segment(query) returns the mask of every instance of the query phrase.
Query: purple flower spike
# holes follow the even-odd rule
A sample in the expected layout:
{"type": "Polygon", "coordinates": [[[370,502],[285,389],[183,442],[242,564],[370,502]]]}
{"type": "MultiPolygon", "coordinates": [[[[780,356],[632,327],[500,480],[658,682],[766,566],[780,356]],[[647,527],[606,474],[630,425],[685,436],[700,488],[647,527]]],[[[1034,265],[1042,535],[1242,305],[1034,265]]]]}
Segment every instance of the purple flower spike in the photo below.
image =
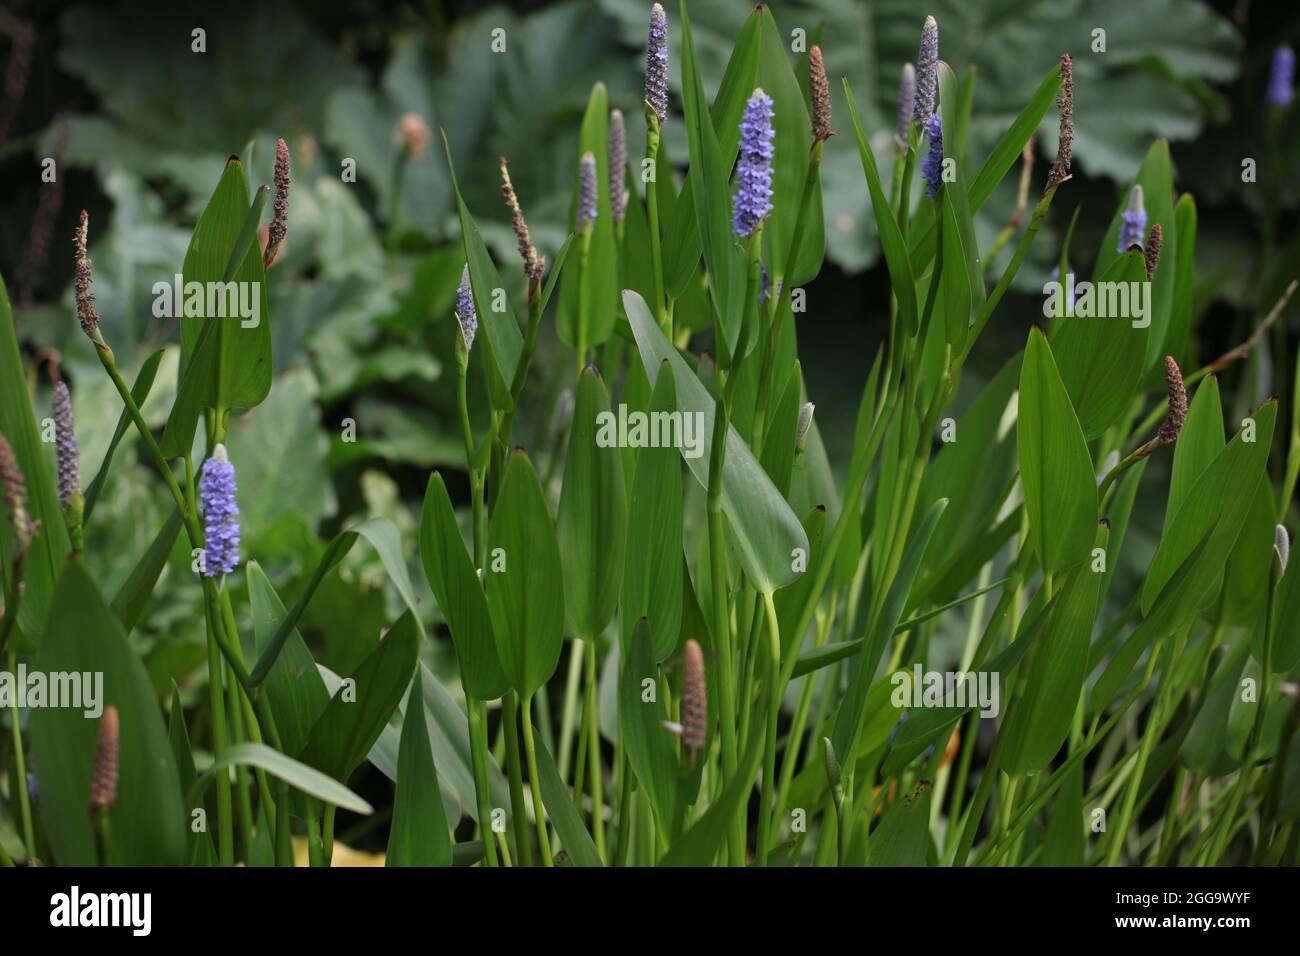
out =
{"type": "Polygon", "coordinates": [[[1284,109],[1289,106],[1294,96],[1294,83],[1296,60],[1294,51],[1287,44],[1276,48],[1272,59],[1267,92],[1267,101],[1269,105],[1284,109]]]}
{"type": "Polygon", "coordinates": [[[1122,222],[1117,251],[1122,254],[1134,247],[1145,249],[1144,239],[1148,217],[1144,205],[1143,188],[1139,185],[1134,185],[1128,207],[1122,214],[1122,222]]]}
{"type": "Polygon", "coordinates": [[[918,124],[923,125],[930,116],[934,114],[936,108],[938,51],[939,43],[937,21],[931,16],[927,16],[923,28],[916,66],[916,93],[913,116],[918,124]]]}
{"type": "Polygon", "coordinates": [[[471,348],[476,335],[478,322],[472,294],[467,264],[463,271],[461,281],[458,288],[456,314],[461,327],[467,351],[471,348]]]}
{"type": "Polygon", "coordinates": [[[936,114],[931,114],[925,122],[925,130],[929,138],[929,149],[922,163],[921,171],[927,187],[927,197],[936,198],[943,186],[943,143],[941,118],[936,114]]]}
{"type": "Polygon", "coordinates": [[[753,234],[763,219],[772,210],[772,161],[774,156],[773,101],[760,88],[755,90],[749,99],[740,126],[740,144],[736,175],[736,191],[733,198],[733,231],[738,238],[747,238],[753,234]]]}
{"type": "Polygon", "coordinates": [[[236,500],[235,466],[228,460],[225,445],[217,444],[212,455],[204,464],[199,490],[200,504],[205,520],[205,545],[203,575],[211,577],[232,573],[238,565],[239,557],[240,531],[237,518],[239,510],[236,500]]]}
{"type": "Polygon", "coordinates": [[[577,214],[578,228],[582,229],[593,223],[598,215],[598,197],[596,161],[593,153],[589,151],[583,155],[580,165],[580,184],[579,201],[577,214]]]}
{"type": "Polygon", "coordinates": [[[61,506],[66,508],[71,497],[81,491],[79,472],[79,457],[69,391],[65,382],[59,381],[54,385],[53,414],[55,424],[59,499],[61,506]]]}
{"type": "Polygon", "coordinates": [[[661,4],[655,3],[651,6],[646,54],[645,87],[645,99],[661,124],[666,122],[668,101],[667,67],[668,63],[667,22],[665,11],[661,4]]]}

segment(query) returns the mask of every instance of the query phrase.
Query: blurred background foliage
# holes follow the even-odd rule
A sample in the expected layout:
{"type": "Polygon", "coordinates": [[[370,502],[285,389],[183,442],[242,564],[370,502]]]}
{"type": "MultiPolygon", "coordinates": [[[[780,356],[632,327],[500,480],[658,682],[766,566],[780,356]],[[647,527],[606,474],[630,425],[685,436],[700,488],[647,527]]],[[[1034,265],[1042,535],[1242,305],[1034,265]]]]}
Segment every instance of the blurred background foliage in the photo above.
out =
{"type": "MultiPolygon", "coordinates": [[[[49,414],[45,364],[56,356],[72,383],[86,475],[99,465],[120,406],[75,326],[70,238],[79,209],[89,209],[96,287],[106,335],[129,375],[153,349],[168,350],[146,411],[159,427],[175,390],[177,324],[154,316],[152,285],[179,272],[192,228],[231,152],[243,156],[254,182],[270,182],[275,137],[285,136],[294,158],[288,238],[269,285],[277,377],[269,400],[231,427],[230,457],[238,463],[245,555],[258,558],[289,602],[335,530],[362,514],[384,514],[411,533],[429,469],[446,465],[453,495],[464,495],[460,440],[454,426],[453,296],[463,262],[439,127],[445,131],[466,198],[515,295],[524,285],[499,187],[497,156],[505,156],[538,245],[552,257],[565,236],[581,115],[595,81],[628,116],[630,156],[642,156],[641,77],[648,5],[641,0],[481,3],[236,0],[183,10],[172,4],[9,2],[0,11],[0,173],[0,270],[10,288],[40,417],[49,414]],[[432,134],[395,186],[400,119],[417,113],[432,134]],[[57,160],[57,182],[41,182],[41,161],[57,160]],[[193,28],[206,30],[206,53],[191,51],[193,28]],[[492,53],[493,30],[504,30],[505,52],[492,53]],[[340,175],[354,161],[355,183],[340,175]]],[[[1278,22],[1269,5],[1188,0],[790,0],[772,5],[779,27],[822,43],[829,74],[851,80],[882,167],[890,167],[901,64],[914,58],[923,15],[938,17],[941,56],[959,71],[977,71],[969,151],[981,158],[1064,50],[1075,54],[1075,179],[1064,188],[1026,266],[970,361],[959,408],[1021,347],[1071,216],[1078,210],[1072,258],[1084,279],[1116,205],[1154,139],[1171,141],[1177,190],[1194,193],[1200,211],[1193,369],[1242,339],[1297,270],[1300,140],[1293,107],[1270,139],[1263,96],[1273,47],[1300,39],[1296,17],[1278,22]],[[1259,160],[1259,183],[1242,183],[1243,158],[1259,160]]],[[[862,380],[888,322],[888,289],[856,150],[843,138],[830,142],[823,167],[828,259],[799,318],[800,354],[833,470],[845,467],[862,380]]],[[[375,558],[359,549],[322,587],[303,622],[321,663],[347,674],[398,611],[375,558]]],[[[104,590],[111,594],[149,544],[170,506],[149,467],[124,450],[86,548],[104,590]]],[[[205,657],[198,587],[183,544],[134,637],[160,693],[175,679],[182,685],[205,657]]],[[[543,453],[565,404],[569,359],[548,320],[515,438],[543,453]]],[[[712,95],[748,7],[746,0],[707,0],[691,11],[703,74],[712,95]]],[[[1274,380],[1278,348],[1293,355],[1294,332],[1269,337],[1226,379],[1225,392],[1242,409],[1287,384],[1274,380]]],[[[981,211],[977,226],[986,249],[1016,207],[1015,172],[981,211]]],[[[1125,561],[1145,567],[1162,517],[1138,506],[1125,561]]],[[[1039,135],[1031,194],[1036,194],[1056,145],[1054,112],[1039,135]]],[[[677,112],[666,125],[665,146],[680,179],[686,137],[677,112]]],[[[426,645],[430,665],[456,685],[446,641],[426,645]]],[[[674,110],[680,108],[677,33],[670,27],[674,110]]],[[[832,83],[838,127],[848,124],[838,83],[832,83]]],[[[1162,481],[1168,461],[1153,458],[1148,480],[1162,481]]],[[[1139,575],[1111,595],[1126,601],[1139,575]]],[[[997,276],[1011,247],[987,267],[997,276]]],[[[1295,326],[1294,304],[1278,327],[1295,326]]],[[[414,533],[403,535],[414,567],[414,533]]]]}

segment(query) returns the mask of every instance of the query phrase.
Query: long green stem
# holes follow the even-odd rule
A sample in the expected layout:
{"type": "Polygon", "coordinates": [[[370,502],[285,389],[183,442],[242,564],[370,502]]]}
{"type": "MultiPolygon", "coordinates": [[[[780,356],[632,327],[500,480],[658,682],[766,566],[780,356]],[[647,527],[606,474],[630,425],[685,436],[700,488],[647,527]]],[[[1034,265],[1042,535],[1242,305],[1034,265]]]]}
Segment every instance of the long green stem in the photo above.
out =
{"type": "Polygon", "coordinates": [[[764,766],[760,792],[760,811],[757,837],[758,841],[757,866],[767,866],[771,843],[774,813],[779,809],[773,806],[773,796],[776,778],[776,755],[778,722],[784,689],[781,670],[782,659],[778,617],[771,592],[764,592],[763,599],[767,615],[768,644],[767,649],[768,711],[766,723],[764,766]]]}
{"type": "Polygon", "coordinates": [[[519,697],[512,689],[503,699],[504,710],[503,723],[505,742],[505,752],[517,857],[521,866],[532,866],[532,852],[528,832],[527,812],[522,783],[522,761],[518,727],[519,697]]]}
{"type": "Polygon", "coordinates": [[[532,709],[533,695],[528,695],[522,701],[522,727],[535,820],[542,857],[545,866],[552,867],[554,863],[542,797],[532,725],[532,709]]]}

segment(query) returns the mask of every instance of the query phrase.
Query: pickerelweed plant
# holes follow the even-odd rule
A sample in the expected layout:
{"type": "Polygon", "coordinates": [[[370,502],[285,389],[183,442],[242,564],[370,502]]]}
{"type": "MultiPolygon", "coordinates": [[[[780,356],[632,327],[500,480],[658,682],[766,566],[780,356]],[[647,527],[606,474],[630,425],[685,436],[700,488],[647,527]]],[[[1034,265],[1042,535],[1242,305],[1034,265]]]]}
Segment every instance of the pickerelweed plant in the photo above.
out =
{"type": "MultiPolygon", "coordinates": [[[[941,59],[940,24],[925,17],[915,64],[904,67],[897,116],[868,131],[848,81],[834,98],[818,41],[792,59],[771,10],[762,4],[743,23],[720,87],[708,102],[685,1],[673,23],[659,3],[649,9],[644,81],[645,162],[628,158],[628,118],[596,83],[574,144],[568,237],[547,262],[534,242],[505,157],[500,160],[502,210],[517,238],[526,299],[513,302],[446,158],[460,235],[454,275],[456,413],[465,464],[428,475],[417,548],[437,613],[414,595],[397,526],[380,516],[343,528],[287,604],[242,541],[233,422],[258,412],[271,387],[271,320],[264,291],[287,239],[291,156],[280,140],[271,185],[250,192],[242,161],[232,156],[196,228],[182,268],[186,282],[247,285],[262,302],[257,325],[224,315],[178,315],[183,363],[160,437],[143,415],[159,356],[128,385],[111,350],[115,317],[97,311],[86,213],[74,237],[76,315],[123,407],[102,465],[83,493],[69,384],[53,389],[57,470],[46,457],[5,294],[0,287],[0,471],[5,602],[0,647],[10,669],[103,672],[107,705],[98,719],[8,699],[12,781],[8,789],[23,859],[0,847],[2,863],[201,864],[332,862],[337,812],[371,813],[348,782],[367,760],[395,782],[386,860],[391,865],[928,865],[1300,863],[1299,577],[1284,524],[1300,465],[1300,404],[1293,407],[1285,462],[1270,461],[1279,401],[1251,401],[1227,436],[1218,373],[1251,354],[1294,290],[1251,317],[1259,331],[1217,360],[1198,365],[1191,342],[1196,203],[1174,189],[1167,144],[1155,143],[1118,203],[1090,267],[1068,231],[1050,254],[1070,293],[975,396],[957,400],[967,362],[1024,264],[1055,202],[1068,202],[1073,156],[1074,68],[1067,52],[983,158],[967,140],[976,82],[941,59]],[[822,156],[856,145],[890,283],[887,338],[863,368],[851,456],[841,481],[831,474],[799,356],[799,314],[825,255],[822,156]],[[201,760],[175,687],[166,727],[147,670],[128,642],[177,542],[191,554],[207,635],[201,760]],[[403,611],[346,678],[321,668],[299,628],[319,589],[360,540],[377,553],[403,611]],[[134,429],[175,510],[111,602],[83,545],[113,484],[113,450],[134,429]],[[1142,482],[1166,501],[1163,529],[1144,579],[1118,614],[1106,603],[1142,482]],[[516,422],[529,380],[558,375],[572,402],[537,415],[555,431],[529,453],[516,422]],[[1021,159],[1018,212],[984,249],[974,219],[1021,159]],[[1055,123],[1057,151],[1032,206],[1034,133],[1055,123]],[[533,368],[552,295],[562,368],[533,368]],[[421,658],[421,646],[453,651],[460,687],[451,693],[421,658]],[[685,177],[674,176],[662,131],[676,121],[686,130],[685,177]],[[678,38],[681,103],[671,103],[668,48],[678,38]],[[954,621],[963,636],[955,658],[937,638],[954,621]],[[452,493],[469,499],[463,532],[452,493]],[[1096,295],[1115,309],[1084,314],[1096,295]]],[[[401,177],[432,138],[422,119],[406,114],[394,166],[387,262],[397,256],[401,177]]],[[[1293,101],[1294,55],[1280,48],[1262,100],[1274,129],[1293,101]]]]}

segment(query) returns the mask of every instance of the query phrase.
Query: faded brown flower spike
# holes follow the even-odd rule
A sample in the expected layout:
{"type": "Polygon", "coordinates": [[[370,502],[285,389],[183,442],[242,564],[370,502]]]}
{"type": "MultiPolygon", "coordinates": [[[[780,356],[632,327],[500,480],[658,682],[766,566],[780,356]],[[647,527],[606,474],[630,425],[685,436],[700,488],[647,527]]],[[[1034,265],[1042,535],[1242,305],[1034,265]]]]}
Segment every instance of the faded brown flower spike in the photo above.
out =
{"type": "Polygon", "coordinates": [[[1062,55],[1060,67],[1061,85],[1058,95],[1059,126],[1058,147],[1057,155],[1049,172],[1048,185],[1049,189],[1060,184],[1070,177],[1072,157],[1073,129],[1072,117],[1073,103],[1072,59],[1068,53],[1062,55]]]}
{"type": "Polygon", "coordinates": [[[704,659],[700,644],[695,639],[688,639],[685,645],[683,659],[683,691],[681,707],[682,737],[683,744],[692,755],[703,749],[707,737],[708,714],[704,659]]]}
{"type": "Polygon", "coordinates": [[[1161,226],[1158,222],[1151,227],[1144,251],[1145,271],[1149,282],[1153,279],[1158,264],[1161,248],[1163,235],[1161,226]]]}
{"type": "Polygon", "coordinates": [[[264,254],[264,268],[269,268],[276,258],[282,243],[287,233],[287,218],[290,182],[290,155],[284,139],[279,138],[276,145],[276,157],[274,171],[275,195],[273,207],[273,217],[269,227],[267,244],[264,254]]]}
{"type": "Polygon", "coordinates": [[[809,50],[809,79],[812,108],[812,133],[815,141],[824,141],[834,134],[831,128],[831,106],[829,85],[825,69],[822,53],[819,46],[815,45],[809,50]]]}
{"type": "Polygon", "coordinates": [[[545,258],[538,255],[525,221],[511,181],[505,156],[499,158],[502,180],[502,195],[512,215],[512,226],[518,241],[520,254],[524,261],[524,271],[527,278],[532,282],[540,281],[545,267],[545,258]]]}
{"type": "Polygon", "coordinates": [[[1176,441],[1186,421],[1188,410],[1188,400],[1182,375],[1178,365],[1172,356],[1165,356],[1165,372],[1169,404],[1168,412],[1157,434],[1156,442],[1161,445],[1168,445],[1176,441]]]}
{"type": "Polygon", "coordinates": [[[93,339],[100,323],[100,317],[95,307],[95,298],[92,289],[93,274],[91,261],[87,253],[88,223],[88,213],[82,209],[79,225],[74,235],[75,258],[74,281],[75,298],[78,317],[83,331],[93,339]]]}
{"type": "Polygon", "coordinates": [[[99,727],[94,767],[92,773],[88,809],[91,815],[111,807],[115,801],[119,764],[119,720],[117,708],[112,704],[105,708],[99,727]]]}
{"type": "Polygon", "coordinates": [[[3,485],[3,499],[9,512],[10,519],[22,550],[29,545],[34,531],[27,510],[27,495],[24,477],[11,447],[4,435],[0,433],[0,485],[3,485]]]}

